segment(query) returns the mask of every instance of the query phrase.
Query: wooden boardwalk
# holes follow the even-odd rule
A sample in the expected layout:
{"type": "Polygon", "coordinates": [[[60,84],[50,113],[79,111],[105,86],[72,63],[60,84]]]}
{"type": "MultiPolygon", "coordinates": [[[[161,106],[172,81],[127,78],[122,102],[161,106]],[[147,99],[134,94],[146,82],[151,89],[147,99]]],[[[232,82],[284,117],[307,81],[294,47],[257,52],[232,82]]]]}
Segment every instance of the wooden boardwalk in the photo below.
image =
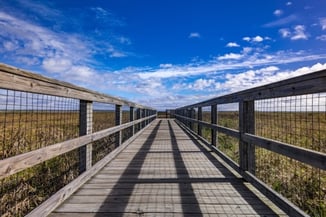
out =
{"type": "Polygon", "coordinates": [[[202,146],[200,142],[189,135],[180,128],[173,119],[158,119],[115,158],[102,169],[52,213],[51,216],[138,216],[281,216],[286,215],[238,175],[231,171],[217,158],[202,146]]]}

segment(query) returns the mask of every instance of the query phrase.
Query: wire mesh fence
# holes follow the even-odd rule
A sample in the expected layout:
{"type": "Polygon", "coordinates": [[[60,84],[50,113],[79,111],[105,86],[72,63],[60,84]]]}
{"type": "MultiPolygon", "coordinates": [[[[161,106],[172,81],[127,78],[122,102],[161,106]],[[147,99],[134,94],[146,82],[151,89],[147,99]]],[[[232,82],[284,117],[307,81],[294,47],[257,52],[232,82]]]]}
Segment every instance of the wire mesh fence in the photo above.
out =
{"type": "Polygon", "coordinates": [[[79,101],[74,99],[37,94],[18,91],[6,90],[0,89],[0,159],[2,159],[20,154],[66,140],[78,137],[79,133],[79,101]]]}
{"type": "MultiPolygon", "coordinates": [[[[0,89],[0,159],[5,159],[50,145],[70,139],[75,138],[79,136],[79,100],[25,92],[0,89]]],[[[23,216],[38,205],[48,198],[62,187],[78,176],[78,166],[79,162],[78,151],[76,150],[57,157],[38,165],[0,180],[0,216],[23,216]]]]}
{"type": "MultiPolygon", "coordinates": [[[[296,146],[325,153],[326,151],[326,93],[313,94],[261,100],[255,102],[255,106],[256,134],[260,136],[286,143],[296,146]]],[[[267,150],[260,148],[256,148],[256,176],[311,215],[314,216],[326,216],[326,175],[325,171],[312,167],[300,162],[267,150]]]]}

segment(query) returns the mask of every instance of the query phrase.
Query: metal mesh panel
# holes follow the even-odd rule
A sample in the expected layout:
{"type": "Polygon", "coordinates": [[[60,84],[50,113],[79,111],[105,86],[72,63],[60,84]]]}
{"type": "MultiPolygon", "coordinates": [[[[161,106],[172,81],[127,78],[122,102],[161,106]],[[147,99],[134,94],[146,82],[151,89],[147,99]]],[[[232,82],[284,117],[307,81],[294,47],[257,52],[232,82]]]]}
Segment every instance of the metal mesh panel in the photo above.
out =
{"type": "Polygon", "coordinates": [[[115,126],[115,109],[114,105],[101,103],[94,103],[93,106],[93,132],[95,132],[109,128],[115,126]]]}
{"type": "MultiPolygon", "coordinates": [[[[319,94],[315,94],[286,97],[256,101],[255,105],[256,131],[257,135],[287,143],[297,146],[325,153],[326,151],[326,96],[324,92],[319,94]]],[[[256,175],[274,189],[279,192],[312,216],[322,216],[326,214],[326,172],[319,169],[313,168],[307,165],[261,148],[256,148],[256,175]]]]}
{"type": "Polygon", "coordinates": [[[321,93],[319,94],[314,94],[279,98],[256,101],[255,105],[256,121],[256,133],[257,135],[302,147],[326,153],[326,93],[321,93]]]}
{"type": "MultiPolygon", "coordinates": [[[[0,160],[24,153],[70,139],[78,137],[79,133],[79,100],[24,92],[0,89],[0,160]]],[[[78,151],[73,151],[57,157],[38,165],[0,180],[0,216],[23,216],[30,211],[72,180],[78,175],[78,163],[79,165],[78,151]]]]}
{"type": "MultiPolygon", "coordinates": [[[[202,110],[202,120],[208,123],[211,123],[211,107],[203,107],[202,110]]],[[[203,139],[204,137],[207,141],[211,141],[211,128],[208,128],[203,126],[202,129],[202,133],[203,139]]]]}
{"type": "Polygon", "coordinates": [[[79,101],[74,99],[22,92],[18,91],[4,90],[0,90],[0,159],[2,159],[13,156],[53,144],[73,138],[78,137],[79,131],[79,112],[79,101]]]}

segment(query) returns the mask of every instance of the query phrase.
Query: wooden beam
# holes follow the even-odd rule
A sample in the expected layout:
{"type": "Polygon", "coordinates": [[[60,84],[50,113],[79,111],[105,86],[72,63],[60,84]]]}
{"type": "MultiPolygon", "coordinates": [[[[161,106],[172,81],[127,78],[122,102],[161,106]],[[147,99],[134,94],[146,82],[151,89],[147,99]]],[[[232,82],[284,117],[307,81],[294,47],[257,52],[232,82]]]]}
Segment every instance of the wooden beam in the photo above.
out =
{"type": "MultiPolygon", "coordinates": [[[[81,100],[80,103],[79,118],[80,122],[79,127],[79,136],[87,135],[92,133],[93,121],[93,106],[92,102],[81,100]]],[[[89,169],[92,165],[92,143],[90,143],[86,145],[79,148],[79,173],[83,173],[84,171],[89,169]]]]}
{"type": "Polygon", "coordinates": [[[85,183],[100,170],[117,156],[122,151],[136,138],[147,128],[145,128],[140,131],[117,148],[111,152],[105,157],[94,165],[91,169],[86,171],[71,182],[61,189],[40,205],[28,214],[27,217],[42,216],[47,216],[53,211],[64,201],[68,198],[85,183]]]}
{"type": "Polygon", "coordinates": [[[152,109],[152,108],[144,106],[119,98],[89,90],[69,83],[56,80],[52,79],[36,74],[23,70],[10,66],[4,64],[0,64],[0,87],[4,89],[23,91],[34,93],[40,93],[54,96],[58,96],[77,99],[88,101],[122,105],[131,106],[139,108],[145,108],[152,109]]]}
{"type": "MultiPolygon", "coordinates": [[[[115,105],[115,125],[118,126],[122,124],[122,106],[120,105],[115,105]]],[[[122,141],[122,132],[120,131],[116,133],[115,147],[117,147],[121,145],[122,141]]]]}
{"type": "Polygon", "coordinates": [[[254,105],[254,101],[243,101],[239,103],[239,130],[240,134],[239,147],[239,155],[240,159],[239,160],[240,169],[244,171],[248,171],[253,174],[255,174],[255,146],[251,143],[249,143],[243,140],[243,137],[244,133],[249,133],[254,134],[255,132],[255,124],[254,105]]]}
{"type": "Polygon", "coordinates": [[[326,92],[326,70],[321,70],[308,74],[284,80],[277,82],[254,88],[249,89],[231,94],[218,97],[201,102],[179,108],[179,109],[183,109],[201,107],[210,106],[214,104],[220,104],[233,103],[243,101],[248,101],[281,97],[293,96],[300,95],[317,93],[326,92]]]}
{"type": "Polygon", "coordinates": [[[29,152],[1,160],[0,161],[0,179],[7,177],[21,171],[36,165],[45,161],[73,150],[113,134],[129,127],[135,124],[141,123],[143,121],[155,117],[155,115],[149,117],[132,122],[124,124],[83,136],[45,147],[29,152]]]}

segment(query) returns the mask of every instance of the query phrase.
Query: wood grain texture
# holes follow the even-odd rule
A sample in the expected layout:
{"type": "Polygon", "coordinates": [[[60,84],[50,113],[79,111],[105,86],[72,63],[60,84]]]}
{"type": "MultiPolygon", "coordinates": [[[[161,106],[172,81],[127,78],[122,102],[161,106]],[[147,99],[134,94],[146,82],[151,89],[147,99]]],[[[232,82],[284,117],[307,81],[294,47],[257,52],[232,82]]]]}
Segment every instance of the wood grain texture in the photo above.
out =
{"type": "Polygon", "coordinates": [[[199,141],[192,138],[171,119],[157,120],[118,155],[83,185],[49,216],[173,216],[271,216],[275,215],[286,216],[283,212],[250,185],[232,173],[207,151],[199,141]]]}
{"type": "Polygon", "coordinates": [[[36,165],[50,159],[68,152],[81,147],[90,143],[108,136],[139,123],[144,122],[145,120],[154,118],[156,115],[148,117],[107,129],[90,134],[73,139],[66,141],[54,144],[46,147],[22,154],[1,160],[0,161],[0,179],[4,178],[11,175],[36,165]]]}
{"type": "Polygon", "coordinates": [[[43,76],[0,63],[0,87],[6,89],[24,91],[28,92],[45,94],[49,95],[65,97],[89,101],[106,103],[122,105],[130,106],[138,108],[145,108],[153,110],[153,108],[148,107],[138,104],[119,98],[89,90],[69,83],[60,81],[53,79],[48,78],[43,76]]]}

